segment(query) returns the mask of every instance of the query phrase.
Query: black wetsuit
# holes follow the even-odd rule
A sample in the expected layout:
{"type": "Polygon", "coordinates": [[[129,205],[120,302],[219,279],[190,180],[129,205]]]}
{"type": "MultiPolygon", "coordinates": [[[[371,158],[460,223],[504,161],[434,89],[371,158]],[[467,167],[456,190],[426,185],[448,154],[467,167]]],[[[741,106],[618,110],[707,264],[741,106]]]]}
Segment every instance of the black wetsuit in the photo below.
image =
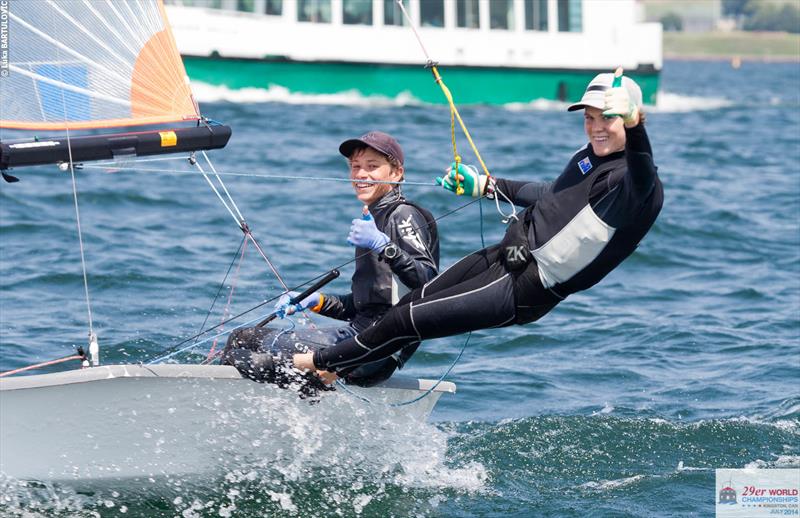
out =
{"type": "MultiPolygon", "coordinates": [[[[244,328],[236,330],[230,335],[223,358],[223,363],[245,366],[249,350],[286,357],[298,352],[314,351],[352,337],[367,328],[386,313],[409,290],[421,287],[437,275],[439,260],[439,244],[436,222],[428,211],[405,199],[399,189],[394,189],[368,207],[378,229],[385,233],[398,248],[398,255],[390,260],[362,248],[355,249],[356,262],[351,284],[351,293],[344,295],[324,295],[323,305],[317,313],[335,319],[347,321],[348,325],[311,329],[307,328],[284,331],[273,328],[244,328]],[[233,351],[238,348],[239,352],[234,355],[233,351]]],[[[377,361],[351,369],[343,369],[340,373],[348,382],[368,386],[389,378],[396,368],[401,368],[418,347],[416,342],[399,349],[377,361]]]]}
{"type": "Polygon", "coordinates": [[[375,325],[336,345],[314,352],[314,363],[317,368],[332,371],[345,371],[361,364],[378,360],[425,339],[442,337],[480,329],[527,323],[538,319],[571,294],[588,288],[597,283],[632,253],[653,224],[663,204],[663,189],[652,158],[652,149],[642,124],[626,131],[626,150],[598,158],[589,144],[573,156],[559,177],[551,183],[498,180],[495,187],[515,203],[527,206],[518,220],[510,225],[502,242],[465,257],[423,287],[408,294],[375,325]]]}

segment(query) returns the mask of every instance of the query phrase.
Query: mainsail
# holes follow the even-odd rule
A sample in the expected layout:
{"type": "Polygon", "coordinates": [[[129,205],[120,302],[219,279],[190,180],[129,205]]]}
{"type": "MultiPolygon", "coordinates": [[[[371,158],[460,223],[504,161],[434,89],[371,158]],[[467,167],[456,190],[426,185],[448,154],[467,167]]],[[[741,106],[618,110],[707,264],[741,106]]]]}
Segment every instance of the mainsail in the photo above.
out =
{"type": "MultiPolygon", "coordinates": [[[[27,130],[84,130],[170,123],[185,121],[198,123],[202,118],[196,104],[161,0],[38,0],[6,3],[8,54],[0,78],[0,128],[27,130]]],[[[79,155],[67,153],[65,140],[9,145],[4,142],[0,148],[0,168],[55,162],[111,158],[119,153],[141,155],[224,147],[230,134],[229,127],[205,125],[201,127],[172,129],[168,131],[128,133],[99,138],[95,136],[74,138],[71,146],[79,155]]]]}

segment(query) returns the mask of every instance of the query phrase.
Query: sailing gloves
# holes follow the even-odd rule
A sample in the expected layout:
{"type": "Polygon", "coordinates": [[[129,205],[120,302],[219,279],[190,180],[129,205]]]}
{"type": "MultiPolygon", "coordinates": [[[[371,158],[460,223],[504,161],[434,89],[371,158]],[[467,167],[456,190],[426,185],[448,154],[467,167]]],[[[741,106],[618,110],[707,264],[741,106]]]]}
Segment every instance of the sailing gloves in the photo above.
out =
{"type": "Polygon", "coordinates": [[[604,107],[603,116],[610,117],[621,116],[626,127],[631,127],[639,123],[639,109],[635,102],[632,101],[629,91],[625,86],[622,86],[622,77],[621,72],[619,69],[617,75],[614,79],[612,87],[605,91],[604,107]]]}
{"type": "Polygon", "coordinates": [[[372,216],[367,212],[359,219],[353,219],[347,241],[350,245],[371,250],[379,253],[385,246],[391,242],[389,237],[378,229],[372,216]]]}
{"type": "Polygon", "coordinates": [[[310,295],[298,303],[293,305],[289,303],[291,299],[299,295],[299,292],[292,291],[283,294],[275,305],[275,314],[280,318],[284,318],[297,312],[309,309],[316,312],[322,306],[324,299],[324,295],[319,292],[315,292],[310,295]]]}
{"type": "Polygon", "coordinates": [[[458,185],[456,179],[456,163],[454,162],[447,171],[446,177],[436,177],[436,183],[446,189],[457,194],[468,194],[476,198],[484,195],[491,196],[494,192],[494,179],[484,174],[480,173],[474,166],[462,164],[458,164],[458,185]],[[458,192],[459,183],[464,192],[458,192]]]}

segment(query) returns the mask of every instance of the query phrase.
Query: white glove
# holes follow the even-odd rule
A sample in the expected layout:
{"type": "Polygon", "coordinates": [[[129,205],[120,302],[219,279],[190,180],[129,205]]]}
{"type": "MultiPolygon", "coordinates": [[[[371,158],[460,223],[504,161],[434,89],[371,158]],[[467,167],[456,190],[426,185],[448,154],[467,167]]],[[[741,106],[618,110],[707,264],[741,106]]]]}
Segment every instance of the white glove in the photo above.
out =
{"type": "Polygon", "coordinates": [[[628,90],[623,86],[609,88],[605,93],[605,105],[603,113],[605,117],[621,116],[626,126],[631,126],[637,124],[639,120],[639,109],[631,100],[628,90]]]}
{"type": "Polygon", "coordinates": [[[459,185],[463,189],[463,193],[476,198],[485,194],[490,195],[494,193],[494,179],[478,171],[473,165],[458,164],[458,176],[454,169],[456,165],[453,162],[446,172],[447,174],[443,177],[436,177],[436,182],[444,188],[457,194],[461,194],[457,189],[459,185]],[[458,177],[458,184],[456,180],[456,174],[458,177]]]}

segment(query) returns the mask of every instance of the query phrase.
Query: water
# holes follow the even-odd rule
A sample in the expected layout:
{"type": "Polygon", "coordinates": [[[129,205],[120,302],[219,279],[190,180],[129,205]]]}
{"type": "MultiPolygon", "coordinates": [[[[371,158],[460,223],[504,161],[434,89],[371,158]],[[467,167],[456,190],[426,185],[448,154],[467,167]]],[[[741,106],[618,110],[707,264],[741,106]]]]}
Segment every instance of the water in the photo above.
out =
{"type": "MultiPolygon", "coordinates": [[[[429,423],[409,423],[394,415],[377,416],[368,449],[358,437],[343,436],[335,454],[299,450],[283,464],[246,463],[209,484],[178,480],[89,491],[4,480],[0,514],[11,516],[360,516],[707,516],[714,512],[714,468],[798,467],[800,460],[800,181],[795,164],[800,154],[800,67],[796,64],[745,64],[737,71],[720,62],[666,62],[660,103],[649,111],[648,126],[665,190],[665,205],[658,221],[635,255],[592,290],[574,296],[537,324],[475,333],[450,378],[459,385],[458,395],[442,398],[429,423]]],[[[451,161],[448,110],[399,100],[366,100],[353,96],[298,98],[284,92],[255,91],[229,101],[229,92],[198,87],[204,113],[233,126],[235,134],[227,150],[211,154],[225,181],[265,250],[289,285],[297,285],[353,257],[344,239],[360,207],[346,183],[267,179],[255,175],[285,175],[344,178],[346,169],[336,149],[341,141],[375,127],[394,134],[405,147],[409,180],[428,181],[451,161]]],[[[94,327],[99,334],[105,363],[148,360],[198,331],[241,240],[241,232],[202,178],[176,162],[143,163],[139,172],[86,170],[77,175],[94,327]]],[[[1,371],[69,354],[86,339],[87,323],[69,174],[46,168],[18,172],[22,182],[0,188],[1,371]]],[[[537,102],[523,106],[462,108],[462,113],[489,167],[498,177],[551,179],[583,141],[581,116],[564,113],[559,103],[537,102]]],[[[279,284],[250,246],[239,272],[231,312],[235,314],[279,293],[279,284]]],[[[481,246],[481,222],[477,204],[441,220],[443,266],[481,246]]],[[[464,343],[464,336],[427,342],[406,368],[409,375],[437,378],[455,358],[464,343]]],[[[440,215],[465,202],[435,188],[409,185],[405,193],[440,215]]],[[[483,204],[485,242],[496,242],[504,230],[492,205],[483,204]]],[[[219,323],[227,294],[223,292],[209,321],[219,323]]],[[[346,266],[334,289],[345,292],[352,266],[346,266]]],[[[474,162],[464,141],[459,143],[462,156],[474,162]]],[[[201,360],[203,350],[182,357],[187,361],[201,360]]]]}

